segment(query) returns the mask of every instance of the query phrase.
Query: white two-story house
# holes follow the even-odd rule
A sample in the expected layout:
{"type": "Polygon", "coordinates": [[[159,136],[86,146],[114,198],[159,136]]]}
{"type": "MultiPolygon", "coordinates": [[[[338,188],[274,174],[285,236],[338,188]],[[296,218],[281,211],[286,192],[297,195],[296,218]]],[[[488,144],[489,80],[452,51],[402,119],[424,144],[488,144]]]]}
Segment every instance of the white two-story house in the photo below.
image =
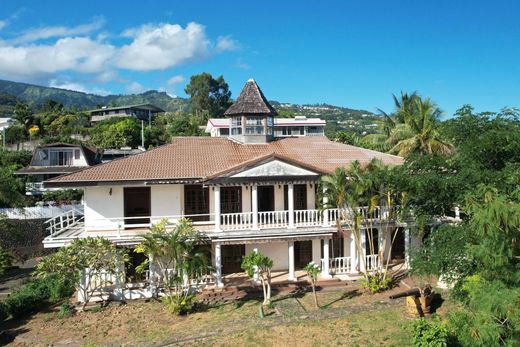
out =
{"type": "Polygon", "coordinates": [[[75,172],[97,164],[101,162],[102,153],[95,149],[77,144],[59,143],[50,144],[38,146],[34,151],[29,165],[17,171],[16,175],[28,175],[30,178],[26,184],[26,195],[41,195],[43,192],[55,189],[56,188],[43,188],[43,181],[62,175],[75,172]]]}
{"type": "MultiPolygon", "coordinates": [[[[84,217],[62,216],[61,223],[50,224],[51,235],[44,240],[45,247],[62,247],[76,237],[103,236],[122,246],[130,246],[138,243],[151,224],[166,218],[173,224],[181,217],[190,218],[197,229],[209,237],[217,285],[222,285],[227,274],[242,272],[240,265],[243,256],[254,251],[260,251],[274,260],[273,270],[286,272],[289,280],[295,280],[295,271],[312,261],[322,265],[322,277],[340,274],[356,274],[361,264],[356,254],[352,235],[347,233],[337,234],[337,210],[319,210],[317,186],[320,176],[332,173],[336,168],[346,166],[354,160],[365,163],[376,157],[390,165],[400,165],[403,158],[330,141],[324,136],[306,136],[274,138],[273,119],[276,113],[254,80],[249,80],[236,101],[224,114],[229,120],[229,137],[175,137],[172,142],[149,151],[99,165],[46,181],[45,187],[80,188],[84,190],[84,217]]],[[[402,253],[406,243],[404,235],[394,251],[402,253]]],[[[380,232],[379,241],[387,236],[380,232]]],[[[367,257],[379,255],[366,253],[367,257]]]]}

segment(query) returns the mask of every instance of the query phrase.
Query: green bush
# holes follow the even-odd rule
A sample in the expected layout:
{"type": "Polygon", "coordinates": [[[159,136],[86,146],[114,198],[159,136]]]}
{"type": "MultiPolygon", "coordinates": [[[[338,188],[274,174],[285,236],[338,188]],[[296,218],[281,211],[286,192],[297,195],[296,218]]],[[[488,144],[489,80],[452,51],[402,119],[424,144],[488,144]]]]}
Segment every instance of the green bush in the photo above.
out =
{"type": "Polygon", "coordinates": [[[42,307],[47,303],[50,296],[50,292],[45,281],[35,280],[28,283],[19,289],[13,291],[9,297],[5,301],[9,311],[14,318],[22,317],[29,313],[36,311],[42,307]]]}
{"type": "Polygon", "coordinates": [[[72,308],[69,302],[67,301],[60,306],[60,310],[58,313],[58,318],[64,318],[72,315],[72,308]]]}
{"type": "Polygon", "coordinates": [[[5,302],[1,301],[0,302],[0,322],[4,321],[5,319],[9,317],[10,313],[9,314],[9,310],[5,302]]]}
{"type": "Polygon", "coordinates": [[[11,254],[6,251],[1,247],[0,248],[0,275],[2,275],[5,271],[8,268],[12,266],[12,262],[13,258],[12,258],[11,254]]]}
{"type": "Polygon", "coordinates": [[[447,328],[437,317],[433,317],[428,320],[424,318],[420,318],[413,323],[413,340],[414,346],[419,347],[443,347],[448,346],[449,337],[449,333],[447,328]]]}
{"type": "Polygon", "coordinates": [[[15,318],[22,317],[29,313],[37,311],[50,302],[54,302],[67,297],[70,297],[74,291],[74,287],[71,280],[57,276],[53,276],[43,279],[36,279],[29,282],[19,289],[13,291],[13,293],[5,300],[5,304],[9,313],[15,318]]]}
{"type": "Polygon", "coordinates": [[[359,282],[361,288],[368,290],[372,293],[376,293],[384,291],[390,288],[392,282],[391,278],[384,276],[381,274],[374,275],[368,275],[368,282],[365,278],[361,278],[359,282]]]}
{"type": "Polygon", "coordinates": [[[195,295],[190,294],[186,296],[182,295],[177,295],[173,294],[173,295],[166,296],[162,299],[167,308],[170,313],[177,315],[183,315],[192,312],[194,307],[195,295]]]}

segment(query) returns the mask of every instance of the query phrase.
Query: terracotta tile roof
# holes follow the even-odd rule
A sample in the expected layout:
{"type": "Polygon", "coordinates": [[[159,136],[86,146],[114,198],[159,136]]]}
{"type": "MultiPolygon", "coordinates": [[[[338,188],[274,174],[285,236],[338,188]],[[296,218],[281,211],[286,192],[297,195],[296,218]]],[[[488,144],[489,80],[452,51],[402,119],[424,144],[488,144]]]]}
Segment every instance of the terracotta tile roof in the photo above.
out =
{"type": "Polygon", "coordinates": [[[270,155],[289,159],[304,166],[318,169],[323,173],[330,173],[338,167],[346,166],[355,159],[365,164],[373,158],[378,158],[387,164],[399,165],[404,160],[400,157],[330,141],[325,136],[285,138],[273,141],[267,144],[241,144],[227,138],[219,137],[175,137],[171,144],[164,145],[150,151],[115,160],[48,181],[53,185],[61,183],[122,181],[131,180],[153,180],[198,179],[203,180],[236,167],[243,163],[245,165],[257,159],[261,159],[270,155]]]}
{"type": "Polygon", "coordinates": [[[270,104],[257,84],[253,79],[249,79],[245,85],[235,103],[225,111],[224,115],[228,116],[232,115],[255,114],[268,114],[273,116],[277,114],[276,110],[270,104]]]}

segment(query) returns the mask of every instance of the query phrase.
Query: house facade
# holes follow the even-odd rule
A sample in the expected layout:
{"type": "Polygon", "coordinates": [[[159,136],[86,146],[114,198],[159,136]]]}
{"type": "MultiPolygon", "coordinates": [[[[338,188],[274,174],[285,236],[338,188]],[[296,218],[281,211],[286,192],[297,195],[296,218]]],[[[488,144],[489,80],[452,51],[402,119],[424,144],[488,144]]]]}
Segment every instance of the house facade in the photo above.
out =
{"type": "MultiPolygon", "coordinates": [[[[307,136],[325,136],[324,130],[326,125],[326,121],[319,118],[308,118],[305,116],[297,116],[293,118],[273,118],[273,133],[274,137],[284,137],[307,136]]],[[[230,118],[213,118],[208,120],[205,132],[213,136],[229,136],[230,126],[230,118]]]]}
{"type": "Polygon", "coordinates": [[[382,227],[396,222],[389,219],[390,211],[378,210],[380,217],[370,231],[377,240],[378,249],[371,252],[366,245],[366,230],[361,233],[365,261],[361,261],[355,250],[353,231],[346,227],[344,232],[338,233],[337,221],[340,217],[336,209],[322,210],[318,182],[321,177],[356,160],[363,164],[376,157],[388,165],[400,165],[403,158],[330,141],[323,136],[274,137],[273,122],[276,112],[267,101],[257,84],[249,80],[235,103],[224,113],[229,119],[229,137],[175,137],[171,143],[149,151],[106,163],[46,181],[44,186],[52,188],[82,188],[84,192],[84,216],[62,216],[49,223],[50,234],[44,241],[44,247],[62,247],[76,237],[103,236],[123,247],[137,245],[150,225],[166,218],[172,226],[182,218],[191,218],[196,229],[207,236],[211,243],[211,257],[215,269],[214,278],[217,286],[223,285],[226,275],[241,272],[240,265],[243,256],[251,252],[259,251],[273,259],[273,270],[286,272],[289,280],[296,280],[295,272],[311,261],[321,265],[323,278],[341,275],[356,275],[363,266],[374,267],[382,254],[388,254],[390,248],[382,249],[391,232],[400,232],[399,246],[394,249],[395,257],[403,259],[410,237],[405,225],[400,229],[382,227]]]}
{"type": "Polygon", "coordinates": [[[31,177],[26,184],[26,195],[40,195],[47,191],[59,189],[60,188],[46,188],[42,185],[44,181],[64,174],[68,174],[97,164],[101,162],[102,153],[95,149],[80,145],[64,143],[54,143],[50,144],[38,146],[34,151],[29,165],[17,171],[15,174],[20,175],[27,175],[31,177]]]}
{"type": "Polygon", "coordinates": [[[89,111],[91,118],[91,122],[95,123],[96,122],[108,119],[112,117],[135,117],[140,120],[150,122],[153,117],[159,113],[165,112],[164,110],[158,107],[151,104],[140,104],[138,105],[129,105],[113,107],[102,107],[102,108],[89,111]]]}

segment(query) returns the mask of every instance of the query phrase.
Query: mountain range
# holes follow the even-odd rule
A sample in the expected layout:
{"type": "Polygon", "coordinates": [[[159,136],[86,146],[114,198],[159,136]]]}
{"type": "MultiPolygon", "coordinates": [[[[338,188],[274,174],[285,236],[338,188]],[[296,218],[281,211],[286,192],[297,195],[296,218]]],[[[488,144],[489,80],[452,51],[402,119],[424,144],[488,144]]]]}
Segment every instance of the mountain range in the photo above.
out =
{"type": "MultiPolygon", "coordinates": [[[[51,87],[47,87],[30,84],[4,80],[0,80],[0,117],[11,117],[15,105],[19,101],[26,102],[36,110],[48,100],[53,100],[63,104],[66,108],[75,107],[80,110],[94,109],[103,106],[115,106],[151,103],[169,112],[173,112],[183,109],[189,109],[189,100],[185,98],[172,97],[165,92],[153,90],[138,94],[122,95],[108,95],[104,96],[82,92],[51,87]]],[[[369,132],[374,126],[374,122],[379,117],[368,111],[353,109],[325,104],[303,105],[270,101],[282,117],[292,117],[302,115],[309,117],[319,117],[327,121],[328,125],[326,130],[333,132],[349,129],[356,133],[369,132]]]]}

